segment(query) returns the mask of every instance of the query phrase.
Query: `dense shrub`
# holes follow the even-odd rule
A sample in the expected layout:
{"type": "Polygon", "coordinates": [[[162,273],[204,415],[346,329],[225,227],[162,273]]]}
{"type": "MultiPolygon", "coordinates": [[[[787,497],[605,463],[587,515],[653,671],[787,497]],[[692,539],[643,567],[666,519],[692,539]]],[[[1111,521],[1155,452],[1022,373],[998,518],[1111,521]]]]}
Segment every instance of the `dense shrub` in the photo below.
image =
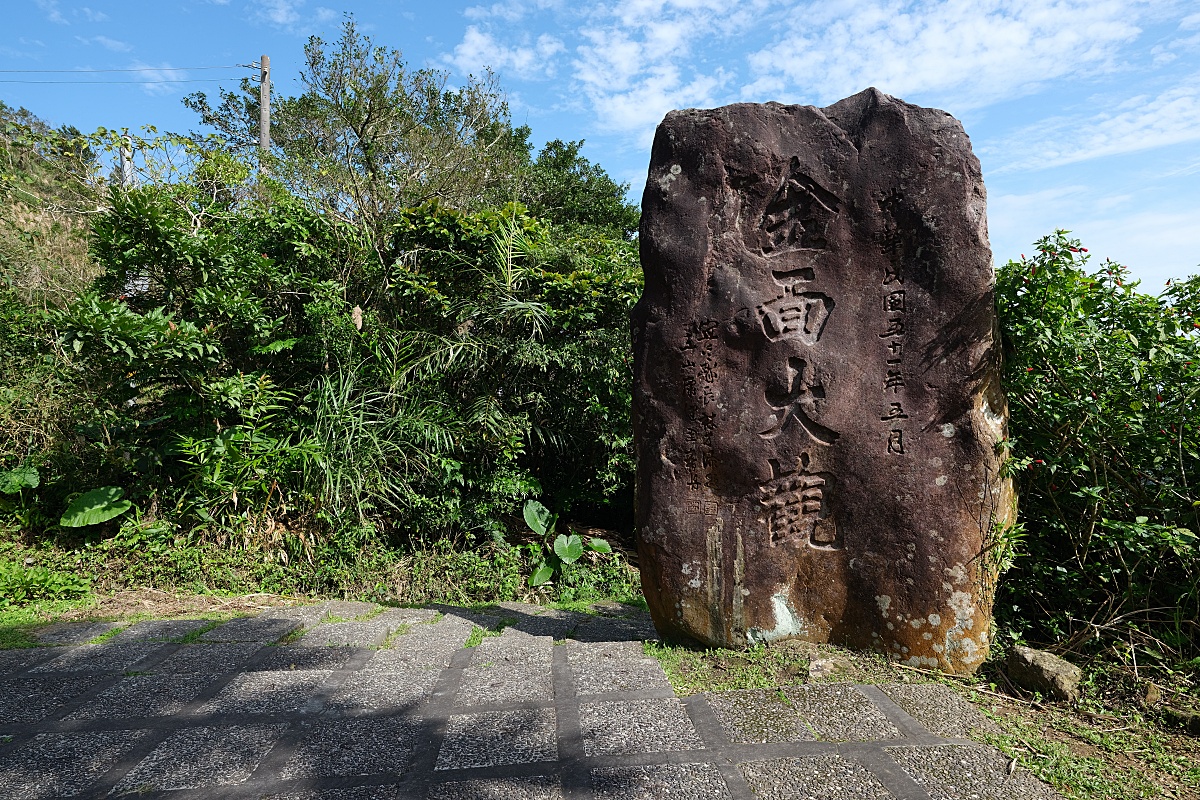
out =
{"type": "Polygon", "coordinates": [[[1087,251],[1061,231],[1038,242],[1034,256],[1007,263],[998,273],[997,296],[1005,343],[1005,383],[1011,408],[1012,464],[1019,486],[1023,554],[1001,583],[998,614],[1031,638],[1073,645],[1113,637],[1142,646],[1151,657],[1193,651],[1200,636],[1200,539],[1200,278],[1173,284],[1159,297],[1141,293],[1125,268],[1110,261],[1089,272],[1087,251]]]}

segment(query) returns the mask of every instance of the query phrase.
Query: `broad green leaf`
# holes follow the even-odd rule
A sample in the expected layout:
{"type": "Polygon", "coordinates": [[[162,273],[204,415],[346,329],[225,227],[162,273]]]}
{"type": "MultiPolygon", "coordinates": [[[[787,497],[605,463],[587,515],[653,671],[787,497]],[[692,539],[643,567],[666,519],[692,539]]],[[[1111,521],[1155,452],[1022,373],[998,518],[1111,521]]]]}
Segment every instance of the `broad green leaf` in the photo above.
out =
{"type": "Polygon", "coordinates": [[[1146,524],[1150,519],[1146,516],[1137,516],[1134,521],[1138,524],[1146,524]]]}
{"type": "Polygon", "coordinates": [[[572,533],[569,537],[561,534],[555,539],[554,546],[554,553],[564,562],[569,564],[575,562],[582,556],[584,548],[582,540],[580,536],[572,533]]]}
{"type": "Polygon", "coordinates": [[[533,531],[540,535],[545,535],[553,529],[553,516],[549,510],[539,502],[531,499],[524,505],[523,515],[526,522],[533,531]]]}
{"type": "Polygon", "coordinates": [[[543,562],[533,573],[529,579],[529,585],[533,587],[542,585],[550,581],[554,573],[553,567],[543,562]]]}
{"type": "Polygon", "coordinates": [[[92,490],[76,498],[67,509],[60,520],[62,527],[81,527],[101,523],[114,518],[128,511],[133,506],[130,501],[122,499],[124,490],[118,487],[107,486],[92,490]]]}
{"type": "Polygon", "coordinates": [[[0,493],[9,494],[15,494],[25,488],[36,488],[40,482],[40,478],[36,468],[25,466],[6,471],[0,471],[0,493]]]}
{"type": "Polygon", "coordinates": [[[250,352],[256,354],[273,354],[285,350],[290,349],[300,342],[300,338],[291,338],[283,340],[277,340],[264,345],[251,348],[250,352]]]}
{"type": "Polygon", "coordinates": [[[605,539],[599,538],[591,538],[588,543],[588,547],[595,552],[602,553],[611,553],[612,549],[609,543],[605,539]]]}

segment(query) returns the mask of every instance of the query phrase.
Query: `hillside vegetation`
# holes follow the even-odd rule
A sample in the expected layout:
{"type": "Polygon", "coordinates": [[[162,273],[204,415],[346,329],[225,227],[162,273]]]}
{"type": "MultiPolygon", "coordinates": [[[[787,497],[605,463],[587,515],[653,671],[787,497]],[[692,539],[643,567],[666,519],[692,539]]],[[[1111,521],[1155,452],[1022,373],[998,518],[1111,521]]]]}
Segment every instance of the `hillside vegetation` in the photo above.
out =
{"type": "MultiPolygon", "coordinates": [[[[375,47],[348,23],[339,42],[310,41],[302,94],[277,99],[271,154],[258,154],[256,88],[188,99],[203,130],[189,135],[134,139],[138,182],[125,186],[106,173],[121,137],[51,129],[27,112],[2,108],[0,250],[0,583],[27,600],[122,585],[352,594],[407,601],[636,596],[636,573],[628,566],[632,493],[628,312],[642,289],[636,249],[637,210],[603,170],[580,155],[581,142],[553,141],[535,153],[528,129],[513,126],[499,89],[490,77],[450,89],[442,72],[409,69],[398,53],[375,47]],[[609,530],[617,551],[590,550],[538,588],[529,586],[530,570],[550,557],[552,537],[570,527],[609,530]],[[529,500],[538,500],[565,521],[535,535],[521,518],[529,500]]],[[[1046,644],[1195,680],[1200,636],[1200,433],[1200,279],[1183,280],[1158,297],[1142,293],[1118,264],[1093,267],[1081,245],[1060,230],[997,272],[1012,421],[1011,466],[1021,488],[1020,525],[998,539],[1005,573],[996,605],[1005,640],[1046,644]]]]}

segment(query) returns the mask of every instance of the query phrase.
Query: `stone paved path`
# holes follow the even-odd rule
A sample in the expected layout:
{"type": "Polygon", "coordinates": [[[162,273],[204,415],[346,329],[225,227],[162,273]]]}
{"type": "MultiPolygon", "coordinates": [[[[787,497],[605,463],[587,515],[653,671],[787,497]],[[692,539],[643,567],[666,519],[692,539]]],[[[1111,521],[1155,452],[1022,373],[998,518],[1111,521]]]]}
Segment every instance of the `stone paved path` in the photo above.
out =
{"type": "Polygon", "coordinates": [[[0,798],[151,796],[186,798],[513,800],[726,800],[1052,798],[1059,796],[1020,769],[1010,776],[1001,753],[965,738],[972,729],[990,724],[969,705],[942,686],[827,684],[677,698],[656,660],[644,655],[640,640],[655,636],[646,618],[593,617],[512,603],[485,614],[456,608],[384,610],[364,603],[334,602],[232,621],[208,630],[205,620],[144,621],[98,644],[83,644],[114,627],[88,623],[54,626],[40,635],[55,646],[0,652],[0,798]],[[480,638],[477,630],[505,626],[501,635],[480,638]]]}

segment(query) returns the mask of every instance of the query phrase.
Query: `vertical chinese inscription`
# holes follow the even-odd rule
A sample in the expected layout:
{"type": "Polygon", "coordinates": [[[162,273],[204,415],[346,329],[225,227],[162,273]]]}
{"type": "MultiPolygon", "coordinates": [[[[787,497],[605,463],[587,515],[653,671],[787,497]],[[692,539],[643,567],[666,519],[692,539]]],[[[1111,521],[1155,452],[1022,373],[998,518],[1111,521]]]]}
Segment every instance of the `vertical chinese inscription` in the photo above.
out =
{"type": "MultiPolygon", "coordinates": [[[[881,286],[882,322],[879,337],[884,343],[884,367],[880,381],[883,396],[880,419],[886,426],[886,453],[893,455],[905,455],[905,439],[907,415],[904,410],[905,375],[903,358],[907,335],[906,324],[908,312],[902,260],[885,242],[885,254],[891,256],[884,262],[881,286]]],[[[897,196],[889,195],[884,199],[883,205],[896,202],[897,196]]]]}
{"type": "Polygon", "coordinates": [[[710,470],[717,409],[719,373],[717,363],[717,350],[720,322],[714,319],[704,318],[693,322],[689,327],[681,351],[681,386],[687,406],[688,418],[683,433],[683,461],[686,472],[688,496],[684,504],[686,514],[716,516],[718,505],[712,493],[710,470]]]}

